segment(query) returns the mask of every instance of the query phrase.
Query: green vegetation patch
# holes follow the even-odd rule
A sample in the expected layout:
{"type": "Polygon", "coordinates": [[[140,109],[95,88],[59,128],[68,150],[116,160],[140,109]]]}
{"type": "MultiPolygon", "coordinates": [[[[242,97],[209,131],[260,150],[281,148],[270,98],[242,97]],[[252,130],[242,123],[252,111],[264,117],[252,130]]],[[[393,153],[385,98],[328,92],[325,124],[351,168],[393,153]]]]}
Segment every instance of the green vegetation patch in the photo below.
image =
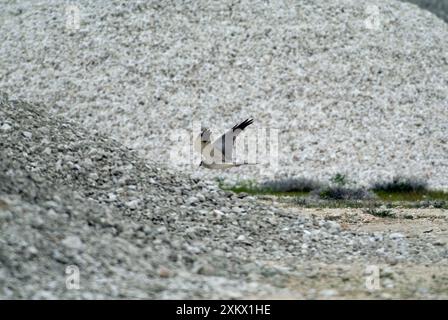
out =
{"type": "Polygon", "coordinates": [[[236,184],[231,186],[227,186],[220,183],[220,187],[225,190],[232,191],[236,193],[242,193],[242,192],[253,195],[264,195],[287,196],[306,196],[314,189],[319,187],[320,185],[313,180],[304,178],[285,178],[287,179],[274,180],[270,180],[260,183],[260,184],[252,180],[247,180],[241,181],[236,184]]]}
{"type": "Polygon", "coordinates": [[[394,193],[420,193],[428,191],[427,182],[422,180],[418,178],[410,177],[395,176],[391,181],[382,181],[376,182],[372,185],[371,189],[376,192],[382,192],[391,194],[394,193]]]}
{"type": "MultiPolygon", "coordinates": [[[[296,197],[295,203],[306,206],[319,207],[335,207],[339,208],[348,207],[364,207],[368,201],[374,200],[380,204],[385,204],[389,207],[394,207],[398,206],[407,207],[425,207],[448,208],[448,192],[428,189],[426,182],[420,179],[405,177],[395,177],[389,181],[382,181],[376,182],[369,188],[358,188],[347,179],[345,175],[341,174],[337,174],[331,178],[327,185],[313,179],[298,177],[290,177],[273,180],[268,180],[258,184],[255,180],[243,180],[234,185],[225,185],[220,182],[220,187],[225,190],[237,193],[246,193],[252,195],[271,195],[279,197],[296,197]]],[[[386,212],[375,211],[371,214],[379,216],[387,216],[386,212]]]]}
{"type": "Polygon", "coordinates": [[[444,200],[448,201],[448,192],[441,191],[427,190],[422,191],[398,192],[375,191],[375,193],[381,200],[386,201],[396,202],[401,201],[405,201],[412,202],[430,200],[444,200]]]}
{"type": "Polygon", "coordinates": [[[338,186],[329,186],[313,191],[313,195],[317,196],[321,199],[326,200],[369,200],[375,198],[375,195],[369,191],[361,188],[350,188],[338,186]]]}
{"type": "Polygon", "coordinates": [[[394,212],[392,210],[383,208],[379,208],[369,207],[371,208],[366,208],[363,212],[377,217],[384,218],[395,218],[396,216],[394,212]]]}

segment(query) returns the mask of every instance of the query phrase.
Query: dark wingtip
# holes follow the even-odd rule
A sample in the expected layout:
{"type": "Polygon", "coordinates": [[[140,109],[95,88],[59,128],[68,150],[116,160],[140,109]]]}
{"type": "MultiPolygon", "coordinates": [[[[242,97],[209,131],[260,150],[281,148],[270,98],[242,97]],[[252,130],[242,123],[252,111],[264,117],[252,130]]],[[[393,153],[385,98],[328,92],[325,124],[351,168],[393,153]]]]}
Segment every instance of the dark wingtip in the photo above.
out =
{"type": "Polygon", "coordinates": [[[247,126],[251,125],[254,121],[254,119],[253,118],[249,118],[245,120],[239,124],[235,125],[232,129],[234,130],[241,129],[239,130],[244,130],[247,126]]]}

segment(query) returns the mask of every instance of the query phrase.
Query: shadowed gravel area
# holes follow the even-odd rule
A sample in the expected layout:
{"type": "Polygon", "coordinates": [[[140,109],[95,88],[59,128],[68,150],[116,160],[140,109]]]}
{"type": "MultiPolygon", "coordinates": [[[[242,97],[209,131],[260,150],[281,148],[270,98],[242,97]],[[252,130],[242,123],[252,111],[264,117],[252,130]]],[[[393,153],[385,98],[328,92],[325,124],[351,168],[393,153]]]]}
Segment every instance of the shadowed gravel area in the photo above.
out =
{"type": "Polygon", "coordinates": [[[448,0],[401,0],[403,1],[413,3],[424,9],[425,9],[433,13],[442,19],[446,22],[448,22],[448,0]]]}

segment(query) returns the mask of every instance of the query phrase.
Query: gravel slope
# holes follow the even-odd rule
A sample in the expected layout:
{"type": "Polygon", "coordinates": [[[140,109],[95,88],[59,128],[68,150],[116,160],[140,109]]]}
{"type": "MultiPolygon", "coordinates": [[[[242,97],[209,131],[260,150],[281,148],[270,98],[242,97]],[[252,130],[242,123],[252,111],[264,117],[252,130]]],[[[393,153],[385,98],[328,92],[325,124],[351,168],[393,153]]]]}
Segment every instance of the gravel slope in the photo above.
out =
{"type": "Polygon", "coordinates": [[[427,10],[433,13],[442,19],[446,22],[448,22],[448,1],[446,0],[401,0],[419,5],[422,8],[427,10]]]}
{"type": "MultiPolygon", "coordinates": [[[[328,297],[324,282],[322,292],[307,287],[289,288],[286,283],[292,276],[301,281],[315,277],[314,267],[317,263],[350,265],[356,263],[364,270],[367,264],[401,265],[410,264],[446,267],[448,254],[446,245],[412,237],[407,238],[401,233],[380,232],[372,233],[344,231],[338,223],[303,215],[294,210],[262,203],[251,197],[240,198],[220,190],[214,185],[179,173],[154,162],[139,158],[135,152],[100,134],[80,128],[72,121],[48,114],[45,107],[8,99],[5,95],[0,95],[0,298],[169,298],[328,297]],[[80,270],[81,290],[67,290],[65,269],[75,264],[80,270]]],[[[415,297],[441,297],[440,293],[427,291],[407,293],[415,297]]],[[[362,270],[355,278],[363,280],[362,270]]],[[[358,285],[356,290],[366,290],[358,285]]]]}
{"type": "MultiPolygon", "coordinates": [[[[434,15],[411,4],[393,0],[365,1],[283,1],[223,1],[218,4],[210,1],[176,2],[172,5],[145,1],[78,1],[80,29],[66,29],[65,1],[3,1],[0,16],[0,88],[17,98],[44,102],[52,111],[80,121],[89,130],[96,129],[139,151],[146,158],[169,164],[169,132],[175,128],[188,129],[194,120],[214,128],[228,127],[248,116],[255,117],[257,127],[280,128],[279,174],[293,174],[326,179],[338,172],[345,173],[353,180],[361,184],[398,174],[418,176],[428,180],[432,187],[447,188],[448,172],[446,133],[448,129],[448,25],[434,15]],[[371,5],[378,6],[377,27],[369,28],[371,5]]],[[[230,179],[247,176],[261,178],[269,171],[260,166],[234,169],[223,175],[230,179]]],[[[183,170],[211,178],[216,174],[189,166],[183,170]]]]}

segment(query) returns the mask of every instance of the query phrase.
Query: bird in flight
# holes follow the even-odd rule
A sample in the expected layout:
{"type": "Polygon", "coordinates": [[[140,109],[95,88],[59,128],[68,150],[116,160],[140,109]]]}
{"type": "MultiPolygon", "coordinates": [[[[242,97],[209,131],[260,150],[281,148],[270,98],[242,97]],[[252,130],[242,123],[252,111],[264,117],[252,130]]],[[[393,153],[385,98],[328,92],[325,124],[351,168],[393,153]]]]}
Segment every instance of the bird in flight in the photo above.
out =
{"type": "Polygon", "coordinates": [[[239,163],[233,162],[233,150],[235,145],[236,137],[247,127],[253,123],[253,119],[249,118],[234,126],[212,143],[211,140],[211,131],[207,128],[203,128],[195,141],[195,149],[200,152],[202,157],[205,157],[205,160],[202,160],[199,166],[202,166],[209,169],[224,169],[246,165],[250,165],[250,163],[239,163]]]}

